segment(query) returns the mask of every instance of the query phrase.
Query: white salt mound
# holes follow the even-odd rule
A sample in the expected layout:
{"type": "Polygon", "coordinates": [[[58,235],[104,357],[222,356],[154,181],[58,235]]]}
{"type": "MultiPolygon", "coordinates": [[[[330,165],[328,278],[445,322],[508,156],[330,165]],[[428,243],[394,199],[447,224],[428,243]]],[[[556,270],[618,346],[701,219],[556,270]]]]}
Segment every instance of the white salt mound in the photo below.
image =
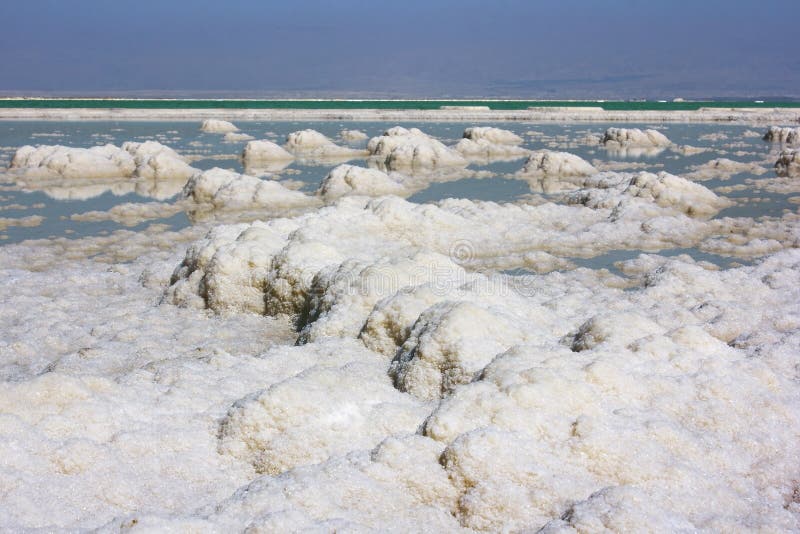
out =
{"type": "Polygon", "coordinates": [[[23,146],[17,150],[10,164],[9,169],[19,174],[32,178],[62,178],[70,180],[81,179],[138,177],[150,179],[187,179],[194,171],[179,154],[170,148],[153,141],[140,142],[125,142],[121,148],[111,144],[88,148],[76,148],[57,145],[23,146]]]}
{"type": "Polygon", "coordinates": [[[367,150],[374,160],[391,169],[420,167],[428,168],[440,166],[466,166],[467,162],[462,155],[416,128],[407,129],[397,126],[386,130],[383,135],[371,138],[368,143],[367,150]]]}
{"type": "Polygon", "coordinates": [[[724,158],[717,158],[701,165],[692,167],[693,171],[686,176],[694,180],[721,179],[726,179],[736,174],[745,173],[760,175],[765,173],[767,169],[756,163],[751,163],[739,162],[724,158]]]}
{"type": "Polygon", "coordinates": [[[223,209],[235,209],[259,206],[267,208],[282,209],[306,206],[313,204],[313,199],[303,193],[287,189],[277,182],[266,180],[218,168],[214,168],[209,170],[195,173],[184,187],[183,195],[198,204],[203,204],[223,209]]]}
{"type": "Polygon", "coordinates": [[[763,140],[774,143],[789,144],[800,144],[800,127],[790,128],[792,127],[781,127],[771,126],[763,136],[763,140]]]}
{"type": "Polygon", "coordinates": [[[128,177],[135,173],[136,165],[129,153],[111,144],[88,148],[75,148],[56,145],[23,146],[16,150],[9,166],[9,170],[18,170],[30,175],[34,174],[46,177],[51,176],[59,176],[66,179],[87,178],[128,177]]]}
{"type": "Polygon", "coordinates": [[[514,145],[519,145],[523,143],[523,139],[511,131],[493,127],[472,127],[464,130],[463,135],[463,139],[469,139],[473,141],[477,141],[483,139],[495,144],[514,145]]]}
{"type": "Polygon", "coordinates": [[[368,135],[362,131],[345,129],[341,131],[339,135],[343,140],[352,142],[355,141],[359,141],[367,139],[368,135]]]}
{"type": "Polygon", "coordinates": [[[470,160],[476,159],[495,160],[499,159],[504,160],[517,159],[527,155],[531,152],[523,147],[507,144],[495,143],[485,139],[472,140],[467,138],[461,140],[452,148],[470,160]]]}
{"type": "Polygon", "coordinates": [[[642,130],[638,128],[617,128],[613,127],[606,130],[599,143],[609,147],[669,147],[672,143],[668,138],[656,130],[650,129],[642,130]]]}
{"type": "Polygon", "coordinates": [[[295,159],[292,154],[279,145],[271,141],[265,140],[254,140],[247,143],[242,153],[242,157],[246,165],[260,162],[279,161],[285,161],[295,159]]]}
{"type": "Polygon", "coordinates": [[[578,156],[565,152],[558,152],[547,150],[540,150],[534,152],[529,156],[520,172],[521,175],[528,176],[587,176],[598,173],[598,170],[589,163],[578,156]]]}
{"type": "Polygon", "coordinates": [[[207,119],[202,122],[200,129],[201,131],[209,133],[222,133],[237,132],[239,129],[233,124],[227,121],[216,119],[207,119]]]}
{"type": "Polygon", "coordinates": [[[713,215],[722,209],[732,205],[731,201],[717,195],[701,185],[665,172],[654,173],[640,172],[630,177],[611,173],[602,173],[585,180],[582,185],[585,188],[572,194],[565,200],[569,203],[579,203],[585,206],[596,208],[612,208],[618,211],[629,209],[651,211],[654,205],[696,217],[704,217],[713,215]],[[629,198],[647,199],[648,204],[633,206],[629,205],[629,198]]]}
{"type": "Polygon", "coordinates": [[[187,164],[185,159],[169,147],[154,141],[144,142],[124,142],[121,148],[133,157],[136,167],[135,176],[155,180],[171,180],[175,181],[188,180],[197,170],[187,164]]]}
{"type": "Polygon", "coordinates": [[[304,130],[290,133],[287,137],[285,145],[286,149],[297,157],[316,159],[342,158],[349,159],[366,155],[365,151],[337,145],[323,134],[312,129],[304,130]]]}
{"type": "Polygon", "coordinates": [[[227,143],[234,143],[253,139],[253,136],[243,133],[231,132],[227,132],[223,137],[223,141],[227,143]]]}
{"type": "Polygon", "coordinates": [[[344,164],[336,167],[327,174],[316,193],[328,201],[347,195],[381,196],[386,195],[400,195],[406,192],[406,187],[399,180],[399,176],[395,174],[389,175],[377,169],[370,169],[344,164]]]}
{"type": "MultiPolygon", "coordinates": [[[[308,517],[330,503],[329,485],[371,495],[371,508],[354,502],[344,517],[376,529],[408,511],[383,509],[398,484],[418,505],[450,512],[460,527],[485,530],[585,527],[641,528],[730,530],[746,518],[751,524],[798,527],[798,516],[783,505],[796,488],[793,448],[800,434],[799,389],[783,371],[797,364],[796,316],[797,311],[798,251],[784,251],[756,267],[715,271],[689,261],[664,258],[646,269],[644,287],[626,293],[574,272],[528,278],[525,293],[511,289],[502,278],[467,272],[448,258],[424,249],[442,246],[435,237],[471,235],[476,257],[492,248],[490,220],[519,232],[529,241],[554,230],[530,219],[529,226],[513,224],[522,208],[457,201],[438,208],[391,199],[362,203],[352,199],[291,224],[275,221],[217,231],[186,257],[205,273],[191,275],[186,261],[174,280],[203,279],[198,288],[232,304],[246,294],[267,313],[297,312],[302,329],[297,352],[313,353],[337,337],[360,339],[369,349],[361,357],[365,364],[314,370],[236,402],[221,427],[221,451],[276,477],[261,478],[206,517],[213,525],[235,525],[258,509],[266,526],[314,524],[308,517]],[[389,394],[384,369],[396,387],[420,401],[420,405],[389,394]],[[363,455],[355,453],[381,441],[373,427],[398,433],[363,455]],[[279,524],[270,511],[293,509],[279,524]],[[421,436],[411,437],[415,421],[422,421],[421,436]],[[284,500],[300,490],[307,498],[284,500]],[[644,454],[630,455],[630,443],[644,454]]],[[[690,222],[677,215],[715,204],[714,195],[703,187],[670,175],[604,173],[586,179],[609,191],[679,218],[643,229],[653,215],[623,210],[600,224],[604,233],[617,232],[610,220],[621,218],[621,227],[652,232],[690,222]]],[[[580,208],[572,214],[548,212],[550,224],[575,220],[580,208]]],[[[524,240],[508,239],[501,246],[516,249],[524,240]]]]}
{"type": "Polygon", "coordinates": [[[775,164],[775,169],[778,176],[785,177],[800,177],[800,151],[794,150],[783,150],[775,164]]]}

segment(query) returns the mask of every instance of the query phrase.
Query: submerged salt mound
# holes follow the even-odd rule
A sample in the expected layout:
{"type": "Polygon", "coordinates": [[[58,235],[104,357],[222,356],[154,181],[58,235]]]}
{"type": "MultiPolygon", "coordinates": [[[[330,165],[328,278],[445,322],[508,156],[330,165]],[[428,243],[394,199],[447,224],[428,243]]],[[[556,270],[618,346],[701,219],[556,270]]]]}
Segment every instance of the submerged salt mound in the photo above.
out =
{"type": "Polygon", "coordinates": [[[396,126],[385,131],[383,135],[374,137],[368,142],[367,149],[371,157],[376,161],[390,169],[421,167],[426,168],[441,166],[466,166],[467,162],[462,155],[416,128],[407,129],[400,126],[396,126]]]}
{"type": "Polygon", "coordinates": [[[200,129],[201,131],[209,133],[222,133],[237,132],[239,129],[232,123],[224,120],[214,119],[207,119],[202,122],[200,129]]]}
{"type": "Polygon", "coordinates": [[[428,407],[395,389],[386,375],[384,359],[359,346],[348,347],[341,344],[336,359],[345,361],[337,366],[335,362],[323,363],[285,381],[274,384],[266,390],[247,397],[234,404],[221,424],[220,451],[251,463],[259,473],[276,475],[298,466],[319,463],[334,455],[346,453],[356,449],[370,449],[390,435],[415,433],[428,413],[428,407]]]}
{"type": "Polygon", "coordinates": [[[581,204],[587,207],[613,209],[621,213],[621,210],[643,210],[641,216],[647,212],[655,214],[658,210],[653,211],[655,207],[676,211],[694,217],[707,217],[713,215],[722,209],[731,206],[732,202],[716,194],[704,186],[662,171],[657,174],[642,172],[632,175],[612,173],[600,173],[583,181],[584,188],[567,196],[566,202],[572,204],[581,204]],[[631,204],[631,199],[645,199],[647,203],[631,204]]]}
{"type": "Polygon", "coordinates": [[[692,172],[686,175],[687,178],[698,180],[720,179],[725,180],[736,174],[745,173],[756,175],[761,175],[768,171],[760,165],[756,163],[737,162],[726,158],[716,158],[704,164],[691,167],[692,172]]]}
{"type": "Polygon", "coordinates": [[[783,177],[800,177],[800,151],[796,150],[784,150],[781,153],[774,167],[778,176],[783,177]]]}
{"type": "Polygon", "coordinates": [[[763,140],[774,143],[789,144],[800,144],[800,127],[790,128],[792,127],[781,127],[771,126],[763,136],[763,140]]]}
{"type": "Polygon", "coordinates": [[[276,182],[257,178],[218,168],[214,168],[209,170],[195,173],[187,183],[183,191],[184,197],[191,199],[195,204],[207,205],[217,209],[238,209],[252,207],[261,207],[273,209],[288,209],[312,205],[314,202],[312,198],[300,192],[290,190],[276,182]]]}
{"type": "Polygon", "coordinates": [[[609,148],[625,148],[630,147],[651,148],[668,147],[673,144],[667,137],[656,130],[650,129],[642,130],[638,128],[619,128],[613,127],[607,129],[599,142],[609,148]]]}
{"type": "Polygon", "coordinates": [[[521,137],[510,131],[494,127],[472,127],[464,130],[463,134],[463,138],[473,141],[485,140],[492,144],[505,145],[520,145],[524,141],[521,137]]]}
{"type": "Polygon", "coordinates": [[[389,175],[379,170],[344,164],[336,167],[328,173],[321,183],[316,193],[328,202],[342,196],[351,195],[377,196],[390,195],[400,195],[406,192],[406,186],[398,180],[399,176],[395,174],[389,175]]]}
{"type": "Polygon", "coordinates": [[[288,161],[295,158],[292,154],[279,145],[271,141],[265,140],[252,140],[247,143],[242,153],[242,158],[246,166],[265,162],[280,161],[288,161]]]}
{"type": "Polygon", "coordinates": [[[308,129],[288,134],[286,141],[285,148],[297,157],[309,159],[351,159],[357,157],[367,156],[365,151],[337,145],[323,134],[312,129],[308,129]]]}
{"type": "Polygon", "coordinates": [[[519,174],[523,176],[529,176],[534,177],[538,176],[545,177],[574,176],[587,176],[598,173],[598,170],[585,160],[573,154],[565,152],[556,152],[548,150],[540,150],[534,152],[529,156],[519,174]]]}

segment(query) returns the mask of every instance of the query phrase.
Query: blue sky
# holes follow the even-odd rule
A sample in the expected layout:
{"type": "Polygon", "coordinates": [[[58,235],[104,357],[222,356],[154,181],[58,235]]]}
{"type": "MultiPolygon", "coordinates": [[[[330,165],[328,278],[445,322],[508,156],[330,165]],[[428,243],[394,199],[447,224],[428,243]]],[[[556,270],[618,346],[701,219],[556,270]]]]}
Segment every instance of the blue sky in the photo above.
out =
{"type": "Polygon", "coordinates": [[[649,98],[743,96],[800,96],[800,54],[797,43],[800,0],[601,0],[407,0],[396,2],[357,0],[232,1],[176,0],[120,2],[111,0],[0,0],[0,15],[5,24],[0,36],[0,92],[40,92],[74,94],[198,94],[263,96],[342,96],[603,98],[649,98]]]}

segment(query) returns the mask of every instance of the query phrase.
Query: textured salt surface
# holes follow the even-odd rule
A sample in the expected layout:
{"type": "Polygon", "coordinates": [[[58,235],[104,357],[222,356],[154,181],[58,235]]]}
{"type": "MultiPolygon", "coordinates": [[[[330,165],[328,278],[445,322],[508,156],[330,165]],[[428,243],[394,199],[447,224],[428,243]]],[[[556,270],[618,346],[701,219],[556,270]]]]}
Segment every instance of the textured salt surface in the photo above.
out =
{"type": "Polygon", "coordinates": [[[609,124],[448,124],[324,123],[250,123],[237,120],[238,139],[200,131],[197,123],[7,123],[0,158],[13,167],[2,174],[0,233],[8,242],[0,256],[0,510],[2,530],[361,531],[800,531],[800,223],[795,151],[746,126],[635,124],[608,133],[609,124]]]}

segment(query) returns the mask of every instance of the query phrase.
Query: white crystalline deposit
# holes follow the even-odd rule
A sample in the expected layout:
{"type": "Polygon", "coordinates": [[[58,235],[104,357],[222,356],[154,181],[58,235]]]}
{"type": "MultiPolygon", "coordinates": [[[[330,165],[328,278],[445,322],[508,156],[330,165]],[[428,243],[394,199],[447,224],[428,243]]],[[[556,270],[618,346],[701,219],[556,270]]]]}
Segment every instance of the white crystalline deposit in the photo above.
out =
{"type": "Polygon", "coordinates": [[[783,127],[771,126],[763,136],[763,140],[774,143],[789,144],[800,144],[800,127],[790,128],[792,127],[783,127]]]}
{"type": "Polygon", "coordinates": [[[450,148],[416,128],[407,129],[400,126],[396,126],[385,131],[383,135],[371,138],[368,143],[367,149],[373,160],[389,169],[422,168],[429,168],[443,166],[466,166],[467,162],[460,153],[450,148]]]}
{"type": "Polygon", "coordinates": [[[18,149],[14,155],[9,166],[9,170],[16,171],[31,177],[51,177],[56,176],[67,179],[90,178],[125,177],[130,176],[136,171],[136,165],[131,155],[127,152],[114,145],[109,144],[88,148],[76,148],[57,145],[24,146],[18,149]]]}
{"type": "Polygon", "coordinates": [[[198,204],[205,205],[219,209],[238,209],[252,207],[260,207],[272,209],[287,209],[313,205],[314,199],[300,192],[290,190],[276,182],[262,179],[218,168],[214,168],[193,175],[184,188],[183,195],[198,204]]]}
{"type": "Polygon", "coordinates": [[[265,140],[254,140],[247,143],[242,153],[242,159],[246,165],[255,165],[259,163],[263,163],[277,161],[287,161],[295,158],[292,154],[279,145],[271,141],[265,140]]]}
{"type": "Polygon", "coordinates": [[[534,152],[529,156],[519,174],[526,176],[543,176],[547,177],[570,176],[587,176],[598,173],[598,170],[589,163],[578,156],[565,152],[558,152],[547,150],[540,150],[534,152]]]}
{"type": "MultiPolygon", "coordinates": [[[[439,454],[421,457],[411,453],[438,449],[424,438],[389,438],[393,450],[404,453],[386,466],[381,444],[370,454],[344,456],[344,428],[352,428],[351,444],[358,449],[378,440],[363,423],[412,425],[420,405],[409,404],[406,413],[386,390],[368,390],[369,403],[351,379],[385,387],[385,374],[367,377],[376,353],[364,352],[365,364],[340,375],[335,359],[326,370],[310,372],[236,402],[221,428],[221,450],[273,475],[290,468],[278,478],[260,479],[203,520],[229,526],[259,514],[265,526],[309,524],[330,497],[329,491],[308,492],[334,478],[376,498],[371,511],[354,502],[345,519],[378,528],[388,519],[382,503],[395,494],[384,482],[393,479],[405,489],[408,469],[419,468],[414,503],[449,511],[463,528],[490,530],[605,524],[633,527],[658,520],[658,528],[685,527],[728,530],[747,518],[756,525],[798,526],[798,511],[784,505],[796,492],[797,467],[792,446],[800,436],[799,390],[790,378],[800,344],[800,308],[796,302],[800,254],[795,250],[772,257],[760,267],[717,272],[683,260],[664,260],[646,268],[644,288],[626,293],[576,273],[531,277],[517,290],[479,274],[468,274],[444,258],[413,256],[387,264],[383,232],[361,228],[338,249],[338,266],[322,267],[313,278],[314,297],[307,306],[284,290],[269,294],[301,313],[306,324],[299,351],[315,351],[322,340],[337,336],[357,337],[380,355],[396,387],[422,400],[444,398],[425,419],[423,435],[439,443],[439,454]],[[297,428],[290,426],[284,408],[298,406],[297,428]],[[375,235],[371,245],[351,241],[375,235]],[[312,400],[318,395],[332,399],[330,405],[312,400]],[[379,410],[399,410],[389,418],[379,410]]],[[[284,229],[311,249],[277,252],[285,276],[289,257],[318,266],[322,249],[310,242],[312,227],[284,229]]],[[[264,251],[278,249],[272,232],[264,251]]],[[[268,232],[269,225],[257,225],[246,232],[268,232]]],[[[334,516],[341,517],[344,502],[336,501],[334,516]]],[[[249,239],[232,231],[236,243],[249,239]]]]}
{"type": "Polygon", "coordinates": [[[362,157],[366,155],[365,151],[337,145],[323,134],[312,129],[306,129],[288,134],[285,145],[286,149],[297,157],[314,160],[315,159],[325,160],[328,159],[350,159],[358,157],[362,157]]]}
{"type": "Polygon", "coordinates": [[[223,141],[227,143],[235,143],[243,141],[252,140],[253,136],[243,133],[231,132],[227,132],[223,137],[223,141]]]}
{"type": "Polygon", "coordinates": [[[339,135],[341,139],[350,142],[360,141],[368,139],[368,135],[362,131],[358,130],[345,129],[341,131],[339,135]]]}
{"type": "Polygon", "coordinates": [[[529,156],[521,170],[517,172],[515,176],[528,181],[532,191],[550,193],[580,188],[581,178],[599,173],[595,167],[578,156],[565,152],[558,152],[547,150],[540,150],[534,152],[529,156]]]}
{"type": "Polygon", "coordinates": [[[765,168],[756,163],[737,162],[726,158],[716,158],[704,164],[692,167],[692,172],[685,176],[690,179],[699,180],[720,179],[725,180],[736,174],[745,173],[756,175],[760,175],[767,172],[765,168]]]}
{"type": "Polygon", "coordinates": [[[111,144],[88,148],[75,148],[56,145],[24,146],[17,150],[8,169],[27,177],[78,179],[127,177],[136,176],[149,179],[183,178],[187,179],[194,171],[179,154],[170,148],[154,141],[141,142],[124,142],[121,148],[111,144]]]}
{"type": "Polygon", "coordinates": [[[606,130],[600,141],[600,143],[608,147],[669,147],[672,143],[666,136],[656,130],[650,129],[642,130],[638,128],[619,128],[613,127],[606,130]]]}
{"type": "Polygon", "coordinates": [[[524,140],[519,136],[508,130],[492,127],[472,127],[466,129],[463,133],[463,138],[475,141],[483,139],[493,144],[508,145],[518,145],[522,144],[524,140]]]}
{"type": "Polygon", "coordinates": [[[336,365],[336,360],[343,359],[341,355],[235,403],[221,424],[221,453],[233,455],[252,464],[258,472],[276,475],[300,465],[312,464],[327,460],[330,456],[345,453],[355,449],[368,449],[377,445],[387,436],[397,434],[413,434],[429,413],[427,407],[395,389],[387,375],[384,358],[361,347],[341,350],[351,361],[336,365]]]}
{"type": "Polygon", "coordinates": [[[390,175],[379,170],[344,164],[336,167],[328,173],[321,183],[317,194],[327,201],[348,195],[380,196],[387,195],[401,195],[407,192],[407,187],[401,180],[401,176],[394,173],[390,175]]]}
{"type": "Polygon", "coordinates": [[[237,132],[239,129],[232,123],[224,120],[216,119],[207,119],[202,122],[200,130],[209,133],[222,133],[237,132]]]}
{"type": "Polygon", "coordinates": [[[522,147],[508,144],[496,143],[484,138],[480,138],[475,140],[463,138],[452,148],[470,160],[506,160],[517,159],[528,155],[530,151],[522,147]]]}
{"type": "Polygon", "coordinates": [[[121,148],[133,157],[136,167],[135,174],[139,177],[157,181],[161,180],[186,181],[197,170],[188,165],[185,159],[169,147],[153,141],[144,142],[124,142],[121,148]]]}
{"type": "MultiPolygon", "coordinates": [[[[504,262],[517,265],[525,254],[541,251],[552,253],[593,255],[609,249],[690,246],[717,232],[726,232],[722,227],[693,217],[710,215],[730,203],[700,185],[669,175],[602,173],[577,186],[584,188],[568,196],[566,206],[548,203],[535,206],[501,205],[463,200],[447,200],[438,206],[413,204],[397,198],[374,200],[353,197],[340,200],[336,205],[299,218],[218,229],[192,248],[177,271],[167,299],[180,304],[207,306],[218,311],[241,309],[254,312],[306,314],[323,309],[312,298],[321,287],[338,287],[337,281],[361,280],[362,272],[389,272],[367,285],[383,295],[411,272],[424,282],[437,269],[452,270],[452,261],[443,263],[426,255],[409,266],[395,261],[368,269],[374,258],[410,257],[417,252],[428,251],[451,256],[455,261],[478,266],[485,259],[497,268],[504,262]],[[366,236],[381,236],[373,241],[366,236]]],[[[349,319],[357,332],[364,318],[349,319]]]]}
{"type": "Polygon", "coordinates": [[[600,144],[604,146],[609,152],[620,157],[653,157],[672,145],[671,141],[658,131],[651,129],[642,130],[638,128],[614,128],[607,129],[600,140],[600,144]]]}
{"type": "MultiPolygon", "coordinates": [[[[0,473],[0,530],[234,532],[344,531],[435,532],[800,532],[800,383],[800,216],[787,212],[779,217],[707,219],[730,203],[701,185],[669,174],[603,172],[559,177],[572,190],[558,200],[503,204],[456,199],[420,205],[392,196],[366,198],[400,175],[367,173],[340,165],[324,182],[336,204],[277,219],[203,229],[126,231],[91,238],[46,240],[3,246],[0,261],[0,473]],[[688,248],[735,255],[770,254],[752,265],[727,269],[687,256],[642,254],[616,264],[619,274],[589,267],[537,275],[509,275],[497,272],[512,267],[613,251],[688,248]]],[[[186,194],[200,203],[281,205],[284,192],[300,195],[284,202],[320,201],[253,177],[217,169],[195,174],[186,194]]]]}
{"type": "Polygon", "coordinates": [[[731,206],[732,202],[718,195],[703,186],[665,172],[653,173],[641,172],[634,175],[622,175],[614,173],[602,173],[583,180],[580,186],[584,188],[567,196],[566,203],[578,203],[589,207],[614,209],[618,215],[625,210],[633,210],[639,212],[641,217],[645,212],[655,215],[660,211],[656,207],[675,211],[695,217],[707,217],[713,215],[722,209],[731,206]],[[646,203],[632,203],[632,199],[645,199],[646,203]]]}
{"type": "Polygon", "coordinates": [[[800,151],[796,150],[783,150],[780,155],[774,166],[777,174],[782,177],[800,177],[800,151]]]}

